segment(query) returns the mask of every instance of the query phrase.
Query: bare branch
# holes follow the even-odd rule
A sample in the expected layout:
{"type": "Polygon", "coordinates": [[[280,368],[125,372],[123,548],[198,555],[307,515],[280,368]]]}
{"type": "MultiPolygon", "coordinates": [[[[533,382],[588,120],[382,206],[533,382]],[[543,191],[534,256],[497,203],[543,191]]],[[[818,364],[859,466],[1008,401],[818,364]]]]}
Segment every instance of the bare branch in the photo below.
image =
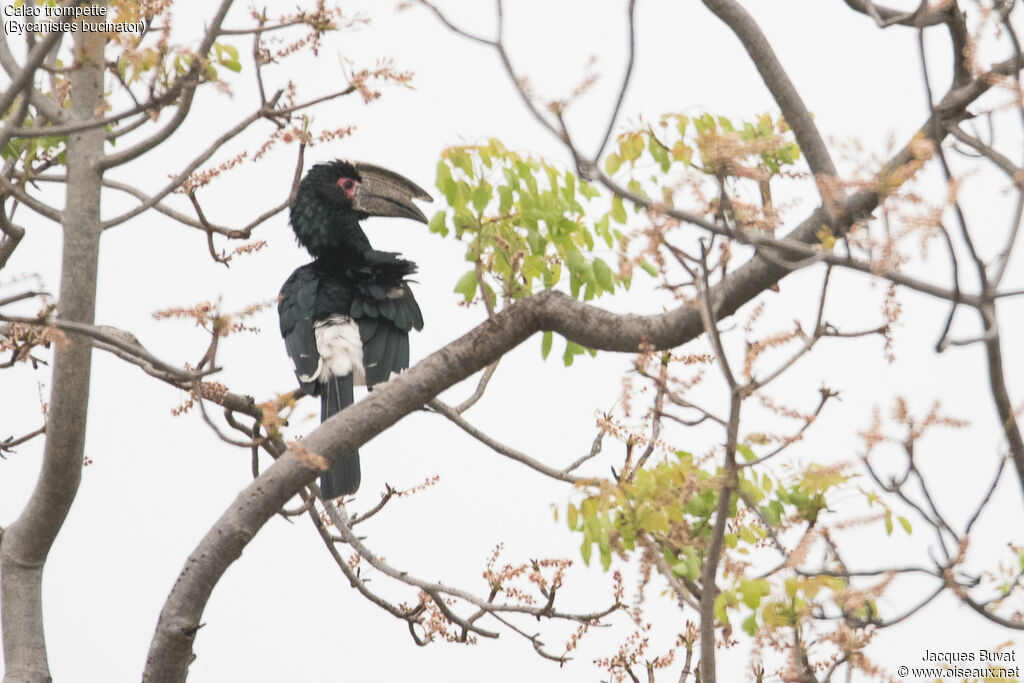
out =
{"type": "MultiPolygon", "coordinates": [[[[35,45],[24,64],[16,75],[12,75],[12,81],[5,91],[0,95],[0,112],[6,112],[13,104],[16,98],[25,91],[31,90],[37,70],[47,57],[51,50],[63,38],[63,30],[52,30],[35,45]]],[[[53,24],[59,27],[60,22],[53,24]]]]}
{"type": "MultiPolygon", "coordinates": [[[[699,597],[700,627],[700,650],[701,654],[700,669],[701,681],[716,683],[715,638],[715,625],[714,606],[717,595],[717,569],[723,554],[724,538],[732,492],[737,488],[736,450],[742,402],[741,392],[733,390],[731,399],[724,458],[724,466],[717,494],[718,498],[715,513],[715,521],[701,573],[701,592],[699,597]]],[[[713,326],[718,321],[712,320],[713,326]]]]}
{"type": "Polygon", "coordinates": [[[562,470],[556,470],[542,463],[519,451],[498,442],[474,427],[461,417],[460,413],[437,398],[426,403],[430,408],[451,421],[472,437],[483,443],[496,452],[523,464],[551,478],[575,484],[588,480],[569,474],[570,469],[562,470]]]}
{"type": "MultiPolygon", "coordinates": [[[[28,90],[30,104],[48,121],[57,122],[65,120],[66,116],[65,112],[61,109],[48,97],[34,88],[28,90]]],[[[10,78],[16,77],[21,71],[21,66],[11,51],[5,31],[0,36],[0,65],[10,78]]],[[[53,48],[59,47],[59,42],[53,48]]]]}
{"type": "Polygon", "coordinates": [[[10,437],[0,441],[0,458],[5,457],[3,452],[12,453],[14,448],[32,439],[45,433],[46,429],[45,424],[34,431],[18,438],[10,437]]]}
{"type": "Polygon", "coordinates": [[[627,25],[628,45],[628,55],[626,69],[612,113],[609,118],[608,124],[605,133],[593,159],[598,161],[610,139],[624,100],[634,68],[636,43],[635,14],[636,0],[630,0],[627,9],[628,19],[627,25]]]}
{"type": "Polygon", "coordinates": [[[25,192],[23,187],[12,185],[4,174],[0,174],[0,189],[3,195],[13,196],[21,203],[40,215],[45,217],[54,222],[59,223],[63,222],[63,212],[54,209],[25,192]]]}
{"type": "MultiPolygon", "coordinates": [[[[129,220],[152,208],[170,194],[181,187],[182,183],[197,169],[204,163],[221,147],[236,137],[266,114],[266,106],[239,122],[234,128],[221,135],[208,147],[196,157],[180,172],[175,176],[158,192],[147,201],[121,215],[103,222],[104,229],[116,226],[129,220]]],[[[267,106],[273,106],[275,99],[267,106]]]]}
{"type": "Polygon", "coordinates": [[[169,138],[184,123],[190,112],[193,99],[199,84],[199,75],[200,61],[196,60],[188,75],[184,78],[181,96],[176,105],[175,114],[161,130],[149,137],[129,147],[114,154],[105,155],[100,164],[100,168],[106,170],[128,162],[150,151],[169,138]]]}
{"type": "Polygon", "coordinates": [[[975,137],[965,132],[958,125],[948,124],[947,129],[950,134],[958,140],[971,147],[989,160],[1008,175],[1014,184],[1019,186],[1024,185],[1024,168],[1016,165],[1007,157],[975,137]]]}
{"type": "Polygon", "coordinates": [[[6,237],[0,243],[0,270],[4,267],[11,256],[24,236],[24,229],[10,221],[3,206],[0,204],[0,229],[6,237]]]}
{"type": "Polygon", "coordinates": [[[992,330],[995,334],[984,342],[988,367],[989,386],[1017,473],[1020,484],[1024,490],[1024,441],[1017,418],[1017,413],[1010,398],[1005,378],[1001,345],[996,318],[995,304],[991,303],[981,311],[986,332],[992,330]]]}
{"type": "Polygon", "coordinates": [[[434,5],[426,0],[418,0],[418,2],[432,11],[447,28],[458,35],[478,43],[493,47],[497,47],[497,42],[472,34],[457,27],[434,5]]]}
{"type": "MultiPolygon", "coordinates": [[[[472,395],[460,404],[454,408],[456,413],[461,414],[477,403],[483,395],[490,380],[497,368],[499,362],[495,362],[487,367],[484,371],[472,395]]],[[[3,261],[0,261],[1,266],[3,261]]]]}
{"type": "Polygon", "coordinates": [[[920,28],[942,24],[947,20],[942,11],[927,11],[928,5],[926,0],[922,1],[917,10],[910,12],[904,12],[876,5],[872,0],[844,0],[848,6],[861,13],[872,17],[880,28],[887,28],[893,25],[899,25],[920,28]]]}

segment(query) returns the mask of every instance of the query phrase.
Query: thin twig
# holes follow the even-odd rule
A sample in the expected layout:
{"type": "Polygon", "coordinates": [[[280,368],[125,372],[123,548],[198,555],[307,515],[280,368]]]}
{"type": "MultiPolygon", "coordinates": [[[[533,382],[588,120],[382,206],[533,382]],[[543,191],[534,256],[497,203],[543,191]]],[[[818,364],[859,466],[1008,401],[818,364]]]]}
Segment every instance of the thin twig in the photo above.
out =
{"type": "Polygon", "coordinates": [[[568,470],[556,470],[517,450],[500,443],[471,425],[454,409],[438,399],[433,399],[427,405],[439,414],[447,418],[471,436],[489,447],[496,452],[523,464],[549,477],[574,484],[589,480],[569,474],[568,470]]]}

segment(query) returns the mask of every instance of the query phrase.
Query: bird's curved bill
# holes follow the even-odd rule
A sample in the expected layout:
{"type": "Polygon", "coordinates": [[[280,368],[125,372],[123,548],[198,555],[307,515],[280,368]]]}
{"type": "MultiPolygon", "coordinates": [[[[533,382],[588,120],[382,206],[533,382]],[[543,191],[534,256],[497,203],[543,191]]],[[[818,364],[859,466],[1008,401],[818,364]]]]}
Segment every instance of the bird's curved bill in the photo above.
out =
{"type": "Polygon", "coordinates": [[[429,202],[433,199],[421,188],[410,180],[392,171],[371,164],[357,163],[356,167],[361,179],[353,197],[353,208],[372,216],[404,217],[425,223],[429,220],[411,200],[415,199],[429,202]]]}

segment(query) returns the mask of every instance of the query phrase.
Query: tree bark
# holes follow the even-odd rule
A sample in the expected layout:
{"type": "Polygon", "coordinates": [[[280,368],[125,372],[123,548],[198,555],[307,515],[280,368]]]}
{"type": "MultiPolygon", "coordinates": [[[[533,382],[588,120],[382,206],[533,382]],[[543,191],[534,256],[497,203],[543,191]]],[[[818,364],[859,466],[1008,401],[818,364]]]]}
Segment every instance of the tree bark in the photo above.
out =
{"type": "MultiPolygon", "coordinates": [[[[6,669],[4,683],[33,683],[50,680],[42,618],[42,573],[46,559],[74,499],[81,479],[90,381],[91,345],[87,338],[73,336],[56,348],[44,454],[40,475],[31,498],[17,520],[5,530],[0,543],[0,601],[6,669]]],[[[67,144],[68,180],[63,222],[63,245],[59,313],[62,319],[93,324],[99,251],[101,178],[97,163],[103,154],[104,132],[102,127],[71,134],[67,144]]],[[[75,63],[70,75],[71,120],[77,123],[92,120],[104,109],[103,68],[105,37],[103,33],[85,33],[80,30],[74,33],[75,63]]]]}

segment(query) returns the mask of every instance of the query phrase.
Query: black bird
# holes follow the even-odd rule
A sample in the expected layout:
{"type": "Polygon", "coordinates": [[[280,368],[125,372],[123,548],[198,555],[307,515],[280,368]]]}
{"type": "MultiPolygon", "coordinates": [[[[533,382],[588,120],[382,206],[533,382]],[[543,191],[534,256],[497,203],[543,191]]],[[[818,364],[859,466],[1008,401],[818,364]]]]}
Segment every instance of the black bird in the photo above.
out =
{"type": "MultiPolygon", "coordinates": [[[[374,386],[409,366],[409,330],[423,328],[422,314],[406,279],[416,271],[416,265],[394,253],[374,250],[359,224],[367,216],[393,216],[428,222],[411,200],[431,201],[430,196],[413,182],[386,169],[359,162],[336,161],[314,165],[302,180],[290,211],[290,222],[298,240],[315,259],[294,271],[281,288],[278,308],[281,333],[301,386],[308,393],[321,396],[321,422],[353,403],[353,385],[374,386]]],[[[359,454],[355,451],[336,460],[321,478],[322,497],[329,499],[356,492],[360,482],[359,454]]]]}

